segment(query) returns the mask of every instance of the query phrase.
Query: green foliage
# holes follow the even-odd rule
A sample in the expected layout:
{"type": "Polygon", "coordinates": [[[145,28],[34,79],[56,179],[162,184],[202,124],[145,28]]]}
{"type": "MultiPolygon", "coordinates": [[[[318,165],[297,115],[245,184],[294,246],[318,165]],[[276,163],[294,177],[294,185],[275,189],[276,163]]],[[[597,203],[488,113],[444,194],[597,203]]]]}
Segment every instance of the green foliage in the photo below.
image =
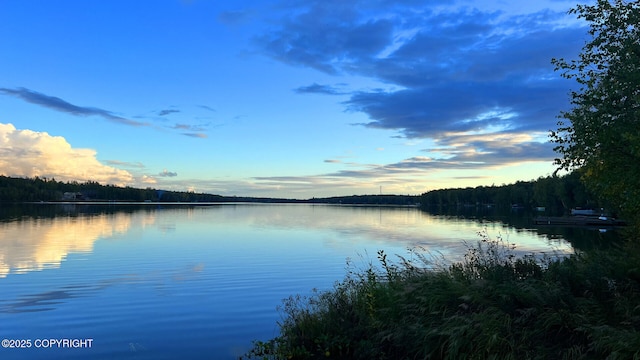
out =
{"type": "Polygon", "coordinates": [[[637,249],[603,253],[577,254],[566,257],[541,256],[516,257],[513,245],[498,238],[492,239],[483,231],[478,242],[470,247],[462,261],[447,266],[416,250],[392,263],[383,251],[378,252],[378,267],[371,264],[361,271],[352,270],[331,291],[317,291],[310,297],[293,296],[283,302],[279,336],[266,342],[258,341],[244,357],[262,359],[578,359],[640,359],[640,273],[638,263],[637,249]]]}
{"type": "Polygon", "coordinates": [[[562,169],[582,168],[584,181],[595,193],[617,206],[628,220],[640,221],[640,152],[640,30],[640,1],[598,0],[595,5],[579,5],[570,12],[589,22],[592,40],[585,45],[578,60],[567,61],[560,59],[553,60],[557,70],[561,70],[564,77],[575,80],[581,88],[571,93],[572,110],[561,113],[557,131],[551,132],[551,138],[557,145],[555,149],[563,157],[555,162],[562,169]]]}
{"type": "Polygon", "coordinates": [[[578,170],[566,175],[542,177],[534,181],[519,181],[513,184],[498,186],[483,186],[465,188],[433,190],[422,195],[420,201],[424,208],[446,208],[488,206],[494,206],[500,208],[510,208],[513,204],[529,208],[540,206],[545,207],[549,213],[559,215],[569,212],[574,207],[591,207],[596,208],[603,207],[604,203],[595,202],[595,196],[589,193],[579,179],[581,175],[578,170]]]}
{"type": "Polygon", "coordinates": [[[80,193],[83,200],[96,200],[133,201],[138,202],[147,201],[174,202],[238,202],[242,201],[279,202],[288,201],[283,199],[273,199],[238,197],[225,197],[217,195],[202,193],[171,191],[160,191],[150,188],[143,189],[110,185],[103,185],[94,181],[88,181],[81,183],[75,182],[63,182],[45,178],[36,177],[32,179],[0,176],[0,202],[23,202],[56,201],[63,200],[64,193],[80,193]]]}

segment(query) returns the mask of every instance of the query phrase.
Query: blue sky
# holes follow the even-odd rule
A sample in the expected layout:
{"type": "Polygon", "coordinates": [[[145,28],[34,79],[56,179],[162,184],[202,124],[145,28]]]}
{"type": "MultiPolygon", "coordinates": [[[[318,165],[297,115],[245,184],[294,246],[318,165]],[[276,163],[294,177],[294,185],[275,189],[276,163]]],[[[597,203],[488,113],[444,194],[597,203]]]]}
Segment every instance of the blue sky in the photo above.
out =
{"type": "Polygon", "coordinates": [[[65,181],[95,180],[103,183],[230,195],[304,198],[359,194],[419,194],[433,189],[509,183],[546,176],[553,172],[554,146],[548,142],[548,131],[556,128],[557,114],[569,106],[568,92],[577,87],[554,71],[550,58],[575,59],[587,38],[585,25],[566,13],[576,1],[365,0],[280,0],[264,1],[144,0],[131,1],[5,0],[0,3],[0,171],[3,175],[52,177],[65,181]]]}

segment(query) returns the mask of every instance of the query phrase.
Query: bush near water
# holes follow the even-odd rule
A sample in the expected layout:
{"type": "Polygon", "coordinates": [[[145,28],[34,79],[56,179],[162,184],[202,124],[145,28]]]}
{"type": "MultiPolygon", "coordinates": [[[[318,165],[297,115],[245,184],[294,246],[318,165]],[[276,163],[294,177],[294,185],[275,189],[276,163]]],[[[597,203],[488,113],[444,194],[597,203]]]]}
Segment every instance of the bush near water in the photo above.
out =
{"type": "Polygon", "coordinates": [[[378,252],[379,266],[371,265],[360,271],[352,271],[330,291],[317,291],[310,297],[292,296],[283,302],[279,335],[271,340],[254,342],[254,347],[241,359],[561,359],[640,359],[640,258],[637,247],[600,252],[596,251],[559,258],[551,255],[515,257],[513,245],[481,233],[481,240],[469,249],[462,261],[446,266],[416,250],[392,263],[383,251],[378,252]]]}

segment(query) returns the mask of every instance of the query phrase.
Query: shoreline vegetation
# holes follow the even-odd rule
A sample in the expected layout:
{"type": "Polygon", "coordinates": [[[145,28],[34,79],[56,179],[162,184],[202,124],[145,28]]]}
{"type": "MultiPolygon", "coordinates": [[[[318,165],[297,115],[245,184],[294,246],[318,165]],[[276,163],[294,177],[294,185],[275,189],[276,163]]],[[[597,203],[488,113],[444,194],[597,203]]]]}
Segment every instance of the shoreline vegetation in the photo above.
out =
{"type": "Polygon", "coordinates": [[[579,253],[565,257],[532,254],[517,258],[514,254],[515,245],[504,242],[501,238],[491,239],[486,231],[479,234],[480,240],[468,250],[462,262],[446,265],[443,260],[415,250],[393,263],[383,251],[378,252],[378,265],[371,263],[364,269],[350,269],[345,278],[328,291],[316,291],[310,297],[292,296],[282,302],[279,336],[266,341],[254,341],[253,348],[239,359],[557,359],[640,359],[640,258],[637,246],[579,253]]]}

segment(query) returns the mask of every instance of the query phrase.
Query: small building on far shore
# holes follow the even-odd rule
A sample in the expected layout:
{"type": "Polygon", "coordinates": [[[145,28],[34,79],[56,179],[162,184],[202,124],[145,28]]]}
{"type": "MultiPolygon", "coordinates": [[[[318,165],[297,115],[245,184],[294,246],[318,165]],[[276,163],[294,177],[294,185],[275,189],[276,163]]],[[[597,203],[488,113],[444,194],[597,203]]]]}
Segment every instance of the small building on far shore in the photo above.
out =
{"type": "Polygon", "coordinates": [[[84,195],[80,192],[65,192],[64,191],[62,200],[65,201],[71,201],[84,200],[86,199],[84,195]]]}

